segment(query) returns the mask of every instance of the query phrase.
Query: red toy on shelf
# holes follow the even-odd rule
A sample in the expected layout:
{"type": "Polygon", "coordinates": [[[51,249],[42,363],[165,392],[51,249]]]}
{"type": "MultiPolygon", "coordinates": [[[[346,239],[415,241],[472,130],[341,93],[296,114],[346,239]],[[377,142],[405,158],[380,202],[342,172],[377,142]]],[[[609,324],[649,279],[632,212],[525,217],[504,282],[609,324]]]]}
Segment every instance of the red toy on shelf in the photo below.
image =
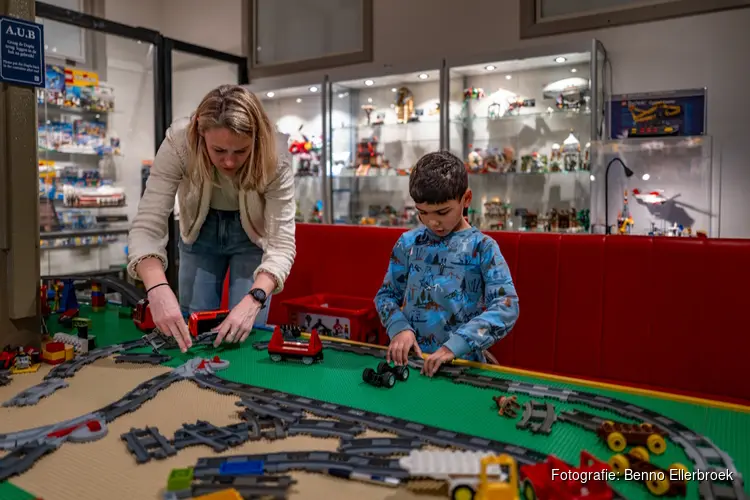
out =
{"type": "Polygon", "coordinates": [[[551,454],[545,461],[532,465],[525,465],[520,468],[520,477],[522,484],[521,497],[542,500],[579,500],[584,498],[590,500],[611,500],[614,496],[614,492],[607,483],[608,475],[613,471],[608,464],[601,461],[585,450],[582,450],[580,456],[580,466],[576,469],[551,454]],[[585,477],[586,481],[581,481],[581,477],[585,477]]]}
{"type": "Polygon", "coordinates": [[[288,339],[284,337],[281,327],[277,325],[274,330],[272,337],[268,345],[267,349],[271,359],[276,362],[286,359],[291,358],[301,359],[304,364],[310,365],[315,361],[319,361],[323,359],[322,345],[317,330],[313,329],[311,333],[308,341],[300,339],[288,339]]]}

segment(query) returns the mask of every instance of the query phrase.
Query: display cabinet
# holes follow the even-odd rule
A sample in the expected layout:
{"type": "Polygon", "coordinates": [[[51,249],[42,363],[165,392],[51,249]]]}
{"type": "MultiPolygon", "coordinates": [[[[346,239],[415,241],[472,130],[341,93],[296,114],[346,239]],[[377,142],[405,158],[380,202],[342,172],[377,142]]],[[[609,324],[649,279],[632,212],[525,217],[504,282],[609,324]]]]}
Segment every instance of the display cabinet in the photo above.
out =
{"type": "Polygon", "coordinates": [[[46,68],[46,87],[37,91],[38,103],[38,135],[41,275],[50,275],[75,272],[99,272],[123,267],[126,260],[126,239],[128,222],[126,189],[122,185],[122,173],[120,140],[112,126],[112,116],[116,112],[114,89],[100,81],[98,73],[49,63],[46,68]]]}
{"type": "Polygon", "coordinates": [[[417,224],[416,212],[408,193],[408,174],[418,159],[426,153],[441,149],[440,69],[431,69],[330,83],[329,124],[332,219],[336,223],[410,227],[417,224]]]}
{"type": "Polygon", "coordinates": [[[590,50],[543,54],[520,59],[490,60],[470,65],[451,65],[447,70],[448,85],[447,148],[466,162],[474,201],[469,212],[471,222],[482,229],[560,232],[587,232],[589,228],[590,184],[590,142],[603,134],[605,90],[604,53],[597,42],[593,42],[590,50]]]}
{"type": "Polygon", "coordinates": [[[266,112],[278,131],[288,136],[288,142],[285,146],[291,154],[293,167],[295,174],[295,182],[297,206],[297,222],[323,222],[323,142],[323,106],[322,95],[324,91],[324,83],[311,85],[269,90],[253,90],[259,97],[266,112]]]}
{"type": "Polygon", "coordinates": [[[704,235],[718,237],[719,219],[717,196],[712,164],[712,141],[710,136],[694,137],[664,137],[645,139],[630,138],[621,140],[595,141],[592,145],[591,191],[592,195],[591,218],[594,233],[604,233],[609,226],[610,234],[626,234],[684,236],[704,235]]]}

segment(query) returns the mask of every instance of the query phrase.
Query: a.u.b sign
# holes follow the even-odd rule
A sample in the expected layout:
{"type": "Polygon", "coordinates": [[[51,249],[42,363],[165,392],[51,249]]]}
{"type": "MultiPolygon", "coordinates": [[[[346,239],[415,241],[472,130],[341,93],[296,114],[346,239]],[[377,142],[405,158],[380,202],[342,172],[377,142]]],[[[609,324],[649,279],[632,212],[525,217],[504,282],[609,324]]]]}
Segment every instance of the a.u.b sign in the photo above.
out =
{"type": "Polygon", "coordinates": [[[0,16],[0,81],[11,84],[44,87],[45,83],[44,32],[43,25],[36,23],[4,16],[0,16]]]}

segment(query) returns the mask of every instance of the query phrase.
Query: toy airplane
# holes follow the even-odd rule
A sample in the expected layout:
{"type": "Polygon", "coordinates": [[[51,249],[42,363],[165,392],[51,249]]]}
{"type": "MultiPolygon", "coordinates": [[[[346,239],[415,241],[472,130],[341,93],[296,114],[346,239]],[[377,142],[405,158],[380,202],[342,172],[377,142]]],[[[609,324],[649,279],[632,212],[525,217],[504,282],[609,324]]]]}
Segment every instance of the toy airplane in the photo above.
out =
{"type": "Polygon", "coordinates": [[[576,96],[586,93],[590,88],[588,80],[578,77],[572,77],[563,79],[550,83],[543,88],[543,94],[545,98],[555,98],[559,95],[567,96],[576,96]]]}
{"type": "Polygon", "coordinates": [[[642,202],[646,204],[663,204],[669,200],[663,194],[664,190],[656,190],[645,193],[640,192],[638,189],[633,189],[632,193],[635,198],[642,202]]]}

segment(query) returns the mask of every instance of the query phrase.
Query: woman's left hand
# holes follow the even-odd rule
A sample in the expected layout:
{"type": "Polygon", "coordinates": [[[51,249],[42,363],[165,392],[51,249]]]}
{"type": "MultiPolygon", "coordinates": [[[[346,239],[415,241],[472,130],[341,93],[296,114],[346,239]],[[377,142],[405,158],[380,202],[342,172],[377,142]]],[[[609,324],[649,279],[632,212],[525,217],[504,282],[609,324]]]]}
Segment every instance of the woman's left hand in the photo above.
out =
{"type": "Polygon", "coordinates": [[[250,296],[246,296],[232,309],[226,318],[218,328],[218,333],[213,346],[217,347],[224,341],[231,343],[244,342],[252,331],[256,317],[261,308],[260,303],[250,296]]]}

